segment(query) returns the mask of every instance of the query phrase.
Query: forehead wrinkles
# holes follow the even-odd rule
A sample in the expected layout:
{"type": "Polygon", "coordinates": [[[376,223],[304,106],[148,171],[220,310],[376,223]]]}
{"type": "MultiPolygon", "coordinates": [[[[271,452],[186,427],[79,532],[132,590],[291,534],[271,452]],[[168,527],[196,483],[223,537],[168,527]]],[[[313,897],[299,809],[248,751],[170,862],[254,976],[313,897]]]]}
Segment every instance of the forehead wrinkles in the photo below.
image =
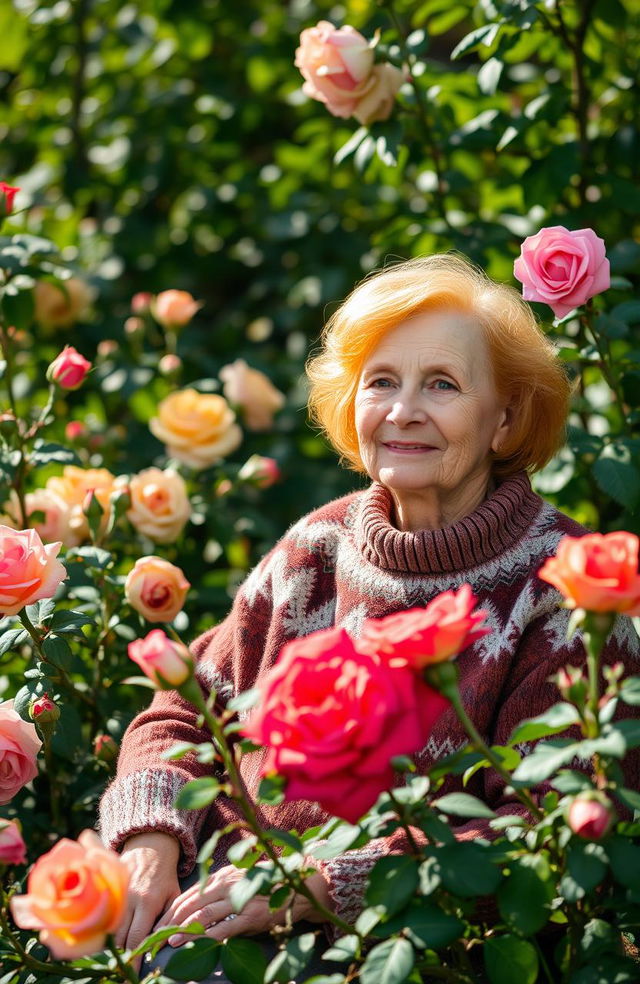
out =
{"type": "Polygon", "coordinates": [[[395,370],[405,374],[427,375],[434,371],[448,371],[457,376],[470,381],[479,380],[486,377],[491,368],[488,353],[485,345],[470,336],[461,340],[462,344],[456,344],[455,339],[430,338],[426,336],[410,341],[398,337],[385,339],[365,362],[363,369],[365,374],[381,369],[395,370]]]}

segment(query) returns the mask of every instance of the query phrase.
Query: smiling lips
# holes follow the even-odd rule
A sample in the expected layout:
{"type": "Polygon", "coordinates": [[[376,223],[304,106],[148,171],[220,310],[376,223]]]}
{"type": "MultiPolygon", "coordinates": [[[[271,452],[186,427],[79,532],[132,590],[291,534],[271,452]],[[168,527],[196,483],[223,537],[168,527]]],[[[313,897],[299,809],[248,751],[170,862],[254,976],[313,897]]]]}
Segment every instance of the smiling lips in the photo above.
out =
{"type": "Polygon", "coordinates": [[[383,446],[389,450],[401,453],[404,453],[415,452],[413,453],[437,450],[434,446],[424,444],[409,442],[406,443],[393,441],[383,442],[383,446]]]}

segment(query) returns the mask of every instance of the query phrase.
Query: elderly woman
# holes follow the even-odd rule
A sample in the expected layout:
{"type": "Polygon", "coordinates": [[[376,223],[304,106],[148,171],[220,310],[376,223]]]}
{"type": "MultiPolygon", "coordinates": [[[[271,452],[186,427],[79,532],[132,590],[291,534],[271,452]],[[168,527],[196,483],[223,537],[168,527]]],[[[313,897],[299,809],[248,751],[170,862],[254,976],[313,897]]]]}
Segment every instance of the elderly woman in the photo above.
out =
{"type": "MultiPolygon", "coordinates": [[[[372,480],[368,487],[324,506],[296,523],[244,582],[226,619],[194,643],[198,679],[205,690],[214,687],[224,697],[253,687],[273,665],[285,641],[338,625],[357,637],[363,620],[426,604],[439,593],[469,582],[493,630],[459,656],[460,689],[468,712],[489,743],[504,743],[518,721],[543,711],[558,698],[549,676],[568,662],[581,660],[580,642],[566,640],[567,615],[556,590],[535,575],[563,535],[582,535],[586,530],[537,497],[527,476],[547,463],[563,441],[570,391],[568,380],[529,308],[512,288],[494,283],[460,256],[439,255],[392,266],[364,280],[326,325],[321,352],[308,363],[311,411],[346,462],[372,480]]],[[[132,872],[132,902],[120,939],[133,946],[155,925],[200,919],[213,939],[265,932],[277,921],[265,898],[255,897],[232,922],[229,890],[241,872],[225,862],[223,841],[205,890],[181,888],[178,878],[191,873],[201,841],[238,817],[233,803],[221,797],[203,811],[181,811],[172,806],[179,788],[208,769],[191,757],[168,763],[161,755],[177,741],[202,742],[193,707],[171,692],[160,692],[131,725],[123,742],[117,777],[101,801],[101,821],[104,840],[121,851],[132,872]]],[[[378,855],[404,850],[404,832],[319,864],[309,883],[319,899],[348,921],[356,917],[366,876],[378,855]]],[[[465,736],[452,711],[438,720],[427,745],[415,758],[420,772],[465,743],[465,736]]],[[[316,804],[299,800],[261,811],[264,824],[303,830],[326,819],[316,804]]],[[[508,799],[497,776],[482,769],[467,787],[499,813],[523,810],[508,799]]],[[[607,661],[627,653],[636,645],[629,624],[621,618],[607,648],[607,661]]],[[[257,753],[242,758],[241,770],[249,795],[257,794],[262,756],[257,753]]],[[[479,820],[459,825],[456,836],[469,839],[489,833],[479,820]]],[[[292,909],[294,918],[315,920],[314,910],[301,898],[292,909]]]]}

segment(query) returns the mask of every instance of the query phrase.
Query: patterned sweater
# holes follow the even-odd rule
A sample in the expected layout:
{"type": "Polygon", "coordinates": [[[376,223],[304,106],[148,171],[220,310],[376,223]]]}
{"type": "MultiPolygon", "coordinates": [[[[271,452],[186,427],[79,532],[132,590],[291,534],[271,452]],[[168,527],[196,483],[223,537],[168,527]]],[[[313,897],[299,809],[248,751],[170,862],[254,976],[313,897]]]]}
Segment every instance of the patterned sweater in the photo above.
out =
{"type": "MultiPolygon", "coordinates": [[[[535,575],[563,535],[582,535],[587,531],[536,496],[524,472],[503,482],[476,511],[450,526],[436,531],[403,532],[393,526],[391,493],[378,484],[331,502],[298,521],[256,567],[238,591],[229,616],[194,642],[198,680],[206,692],[215,687],[221,699],[253,687],[274,663],[284,642],[333,625],[342,626],[357,638],[364,620],[427,603],[438,594],[469,582],[493,630],[458,656],[461,697],[474,723],[490,743],[505,743],[517,722],[540,713],[560,698],[549,678],[561,665],[583,663],[584,651],[578,637],[566,642],[568,614],[556,590],[535,575]]],[[[153,830],[172,833],[182,844],[180,874],[187,874],[194,866],[198,845],[215,830],[238,818],[235,804],[222,796],[204,810],[178,810],[172,806],[178,791],[186,781],[206,774],[211,767],[198,763],[192,755],[171,763],[161,753],[178,741],[200,743],[209,737],[197,728],[194,708],[173,692],[156,692],[150,707],[133,720],[123,740],[117,774],[101,801],[100,822],[104,841],[117,849],[132,834],[153,830]]],[[[403,851],[405,833],[401,831],[321,864],[336,912],[349,921],[357,915],[368,870],[382,853],[403,851]]],[[[467,738],[451,709],[437,721],[427,745],[414,757],[420,772],[463,745],[467,738]]],[[[259,810],[265,824],[302,831],[327,819],[317,804],[297,801],[259,810]]],[[[501,781],[489,770],[479,770],[466,788],[500,813],[524,812],[522,807],[506,799],[501,781]]],[[[626,659],[630,672],[638,672],[639,642],[631,621],[620,616],[607,648],[605,660],[626,659]]],[[[240,768],[249,796],[257,794],[263,751],[244,755],[240,768]]],[[[460,840],[490,835],[486,820],[463,823],[455,831],[460,840]]],[[[448,778],[442,793],[461,787],[459,777],[448,778]]],[[[638,770],[634,763],[626,782],[638,786],[638,770]]],[[[228,838],[218,849],[229,848],[228,838]]]]}

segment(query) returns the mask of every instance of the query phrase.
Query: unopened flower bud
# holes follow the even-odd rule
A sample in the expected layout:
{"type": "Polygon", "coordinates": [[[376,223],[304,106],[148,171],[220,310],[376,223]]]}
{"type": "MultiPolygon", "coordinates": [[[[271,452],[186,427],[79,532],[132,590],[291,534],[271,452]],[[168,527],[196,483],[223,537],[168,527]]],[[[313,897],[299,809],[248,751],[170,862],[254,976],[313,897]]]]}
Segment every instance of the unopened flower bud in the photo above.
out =
{"type": "Polygon", "coordinates": [[[45,693],[30,702],[29,711],[30,717],[39,725],[55,722],[60,718],[60,709],[56,703],[45,693]]]}
{"type": "Polygon", "coordinates": [[[4,182],[0,182],[0,220],[12,214],[14,198],[16,194],[20,189],[19,187],[11,186],[4,182]]]}
{"type": "Polygon", "coordinates": [[[605,794],[596,790],[592,790],[577,795],[572,802],[568,810],[567,819],[568,824],[573,833],[584,839],[593,840],[600,840],[606,835],[616,818],[615,809],[605,794]]]}
{"type": "Polygon", "coordinates": [[[138,292],[131,298],[131,310],[136,315],[143,315],[148,314],[153,296],[150,292],[138,292]]]}
{"type": "Polygon", "coordinates": [[[182,361],[178,355],[171,353],[166,353],[160,360],[158,366],[160,373],[165,376],[170,376],[178,372],[182,367],[182,361]]]}
{"type": "Polygon", "coordinates": [[[103,339],[98,343],[97,350],[97,354],[101,359],[105,359],[116,353],[118,349],[118,343],[113,339],[103,339]]]}
{"type": "Polygon", "coordinates": [[[273,485],[279,481],[281,477],[281,472],[275,459],[268,457],[254,454],[246,461],[239,471],[238,478],[242,481],[249,482],[259,488],[265,489],[273,485]]]}
{"type": "Polygon", "coordinates": [[[584,704],[587,698],[588,692],[588,682],[583,674],[582,667],[567,666],[560,669],[552,679],[557,685],[560,692],[564,699],[580,706],[584,704]]]}
{"type": "Polygon", "coordinates": [[[47,379],[66,390],[74,390],[80,387],[91,368],[91,363],[87,360],[72,346],[66,346],[50,365],[47,371],[47,379]]]}
{"type": "Polygon", "coordinates": [[[100,761],[110,764],[116,760],[118,753],[118,745],[112,736],[107,734],[97,734],[94,740],[93,749],[95,757],[100,761]]]}
{"type": "Polygon", "coordinates": [[[88,432],[88,430],[84,422],[72,420],[67,423],[65,427],[65,436],[67,440],[72,441],[80,440],[86,436],[88,432]]]}
{"type": "Polygon", "coordinates": [[[124,323],[124,333],[130,338],[134,338],[140,335],[144,332],[145,325],[143,320],[139,317],[132,316],[126,319],[124,323]]]}

